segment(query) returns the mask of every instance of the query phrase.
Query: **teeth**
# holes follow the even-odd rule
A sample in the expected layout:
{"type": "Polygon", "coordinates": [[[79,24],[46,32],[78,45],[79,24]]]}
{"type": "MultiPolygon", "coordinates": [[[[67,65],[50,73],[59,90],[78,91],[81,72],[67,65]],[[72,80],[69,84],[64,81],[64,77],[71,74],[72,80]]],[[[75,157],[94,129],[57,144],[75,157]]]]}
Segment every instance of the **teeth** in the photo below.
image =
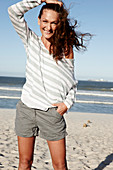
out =
{"type": "Polygon", "coordinates": [[[45,32],[50,33],[49,31],[45,31],[45,32]]]}
{"type": "Polygon", "coordinates": [[[45,30],[44,31],[49,34],[50,33],[52,32],[45,30]]]}

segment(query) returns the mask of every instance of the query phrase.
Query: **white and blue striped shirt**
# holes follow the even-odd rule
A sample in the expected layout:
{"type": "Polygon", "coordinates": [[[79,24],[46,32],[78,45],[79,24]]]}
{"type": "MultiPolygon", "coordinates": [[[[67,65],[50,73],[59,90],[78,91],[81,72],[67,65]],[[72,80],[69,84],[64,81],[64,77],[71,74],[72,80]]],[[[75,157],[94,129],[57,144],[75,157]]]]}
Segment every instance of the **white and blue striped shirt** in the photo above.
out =
{"type": "Polygon", "coordinates": [[[24,0],[22,1],[17,3],[8,8],[9,15],[13,25],[16,31],[22,40],[24,44],[26,51],[27,55],[26,72],[26,82],[23,87],[21,98],[22,102],[28,106],[28,107],[38,109],[45,110],[45,111],[49,109],[47,108],[55,107],[51,104],[57,103],[64,102],[68,109],[72,106],[75,101],[76,85],[77,85],[76,81],[74,77],[74,59],[68,59],[64,57],[62,60],[58,60],[58,65],[56,62],[53,58],[53,57],[52,53],[50,56],[49,52],[44,45],[41,39],[41,37],[37,36],[28,26],[24,18],[24,14],[29,10],[33,8],[38,6],[42,2],[39,0],[24,0]]]}

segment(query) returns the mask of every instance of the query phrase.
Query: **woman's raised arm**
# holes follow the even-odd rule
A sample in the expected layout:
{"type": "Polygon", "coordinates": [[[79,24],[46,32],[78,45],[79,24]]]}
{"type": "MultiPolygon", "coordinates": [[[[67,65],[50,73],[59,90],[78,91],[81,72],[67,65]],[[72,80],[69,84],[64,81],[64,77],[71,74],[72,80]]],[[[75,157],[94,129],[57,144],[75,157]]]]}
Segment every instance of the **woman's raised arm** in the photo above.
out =
{"type": "Polygon", "coordinates": [[[42,1],[40,0],[25,0],[21,1],[9,7],[8,10],[9,16],[14,27],[16,31],[22,40],[25,46],[27,42],[30,35],[31,30],[29,28],[27,24],[27,23],[24,18],[24,14],[31,9],[36,7],[42,3],[42,1]]]}

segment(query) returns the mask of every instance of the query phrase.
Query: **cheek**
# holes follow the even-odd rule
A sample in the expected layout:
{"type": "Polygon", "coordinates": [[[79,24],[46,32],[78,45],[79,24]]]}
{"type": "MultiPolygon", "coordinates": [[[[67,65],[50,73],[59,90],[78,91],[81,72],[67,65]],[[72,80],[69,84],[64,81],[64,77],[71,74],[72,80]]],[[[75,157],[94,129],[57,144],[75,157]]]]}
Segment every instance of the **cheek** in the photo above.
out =
{"type": "Polygon", "coordinates": [[[40,22],[40,27],[42,30],[45,26],[45,24],[41,23],[40,22]]]}
{"type": "Polygon", "coordinates": [[[53,26],[52,29],[53,30],[55,31],[57,28],[57,26],[53,26]]]}

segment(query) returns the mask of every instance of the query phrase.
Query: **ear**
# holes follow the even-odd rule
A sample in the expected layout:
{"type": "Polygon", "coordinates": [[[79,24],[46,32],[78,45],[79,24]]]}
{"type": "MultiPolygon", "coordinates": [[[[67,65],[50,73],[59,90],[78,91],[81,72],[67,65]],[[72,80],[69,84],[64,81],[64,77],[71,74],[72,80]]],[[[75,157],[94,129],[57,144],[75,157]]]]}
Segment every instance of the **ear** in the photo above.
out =
{"type": "Polygon", "coordinates": [[[40,18],[38,16],[38,25],[40,25],[40,18]]]}

